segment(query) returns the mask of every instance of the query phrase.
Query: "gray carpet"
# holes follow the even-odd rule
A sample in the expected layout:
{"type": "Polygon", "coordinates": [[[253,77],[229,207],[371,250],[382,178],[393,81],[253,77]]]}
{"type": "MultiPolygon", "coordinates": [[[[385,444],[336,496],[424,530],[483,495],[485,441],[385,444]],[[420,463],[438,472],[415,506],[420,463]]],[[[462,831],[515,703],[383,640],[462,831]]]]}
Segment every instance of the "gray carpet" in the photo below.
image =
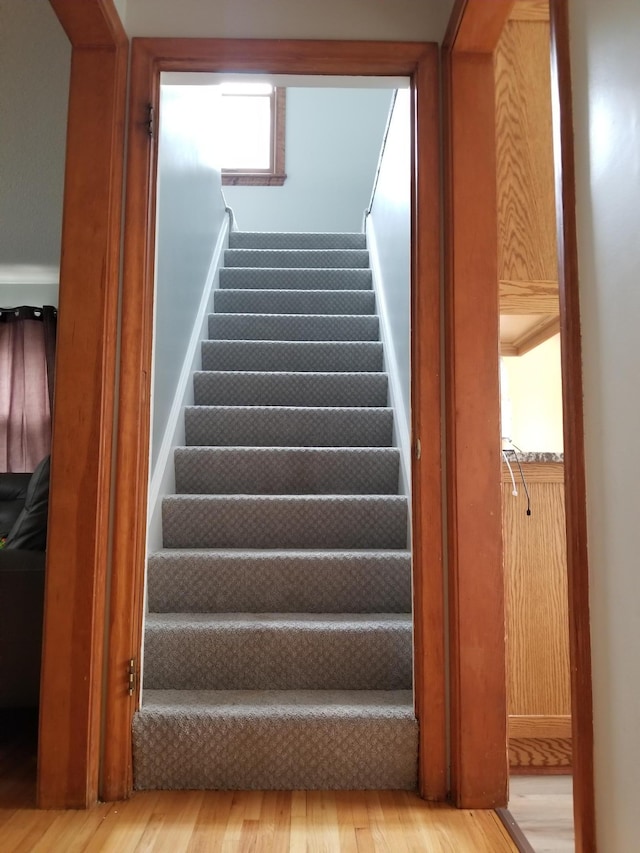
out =
{"type": "Polygon", "coordinates": [[[399,454],[393,443],[393,423],[365,241],[363,234],[279,234],[232,232],[209,325],[209,339],[202,344],[202,370],[194,373],[194,405],[185,408],[186,447],[175,449],[176,493],[163,498],[163,550],[149,556],[142,706],[133,724],[134,776],[136,789],[222,788],[226,789],[415,788],[417,771],[417,727],[412,704],[412,600],[407,497],[398,494],[399,454]]]}

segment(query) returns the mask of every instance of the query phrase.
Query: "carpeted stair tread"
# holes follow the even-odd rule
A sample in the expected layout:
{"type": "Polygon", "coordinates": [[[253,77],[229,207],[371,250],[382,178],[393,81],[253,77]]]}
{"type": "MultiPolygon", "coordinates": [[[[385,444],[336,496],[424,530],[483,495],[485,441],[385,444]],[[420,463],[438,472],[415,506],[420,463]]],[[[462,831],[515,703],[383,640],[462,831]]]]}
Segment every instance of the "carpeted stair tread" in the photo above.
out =
{"type": "Polygon", "coordinates": [[[409,551],[355,551],[189,550],[164,550],[150,555],[148,569],[148,606],[150,612],[163,613],[181,612],[316,613],[411,613],[411,557],[409,551]]]}
{"type": "Polygon", "coordinates": [[[204,691],[144,690],[142,708],[135,714],[133,724],[135,788],[139,789],[261,789],[284,790],[329,789],[414,789],[417,781],[417,749],[418,727],[414,716],[412,691],[401,691],[204,691]]]}
{"type": "Polygon", "coordinates": [[[409,614],[217,613],[164,613],[149,615],[146,620],[144,682],[144,689],[213,690],[309,689],[366,690],[410,690],[412,674],[412,622],[409,614]]]}
{"type": "Polygon", "coordinates": [[[403,549],[407,543],[407,500],[405,496],[283,495],[172,495],[164,498],[162,503],[163,545],[167,548],[298,548],[331,549],[356,548],[403,549]]]}
{"type": "Polygon", "coordinates": [[[369,252],[365,249],[227,249],[224,253],[224,267],[248,267],[314,269],[326,269],[345,268],[350,269],[365,268],[369,267],[369,252]]]}
{"type": "Polygon", "coordinates": [[[229,235],[229,248],[281,249],[366,249],[366,237],[364,233],[344,232],[270,232],[248,231],[231,231],[229,235]]]}
{"type": "Polygon", "coordinates": [[[215,313],[209,315],[208,326],[210,339],[219,340],[306,341],[320,340],[329,341],[377,341],[379,336],[378,318],[374,315],[329,315],[281,314],[253,314],[215,313]]]}
{"type": "Polygon", "coordinates": [[[381,342],[357,341],[336,342],[248,341],[202,341],[202,370],[223,370],[325,372],[377,372],[383,369],[383,351],[381,342]]]}
{"type": "Polygon", "coordinates": [[[302,407],[270,406],[191,406],[185,408],[186,443],[191,446],[298,446],[317,447],[390,446],[392,441],[393,423],[393,409],[380,407],[302,407]]]}
{"type": "Polygon", "coordinates": [[[176,494],[398,494],[399,453],[396,448],[242,447],[203,447],[176,447],[175,456],[176,494]]]}
{"type": "Polygon", "coordinates": [[[214,295],[214,311],[224,313],[291,314],[360,315],[371,315],[375,313],[375,299],[373,291],[361,290],[336,290],[250,289],[217,289],[214,295]]]}
{"type": "Polygon", "coordinates": [[[245,267],[229,267],[220,269],[219,281],[220,289],[238,289],[327,290],[361,290],[372,291],[372,276],[369,268],[314,269],[245,267]]]}
{"type": "Polygon", "coordinates": [[[335,373],[245,371],[199,371],[194,374],[195,405],[220,405],[243,406],[255,405],[288,406],[320,406],[385,407],[388,403],[388,380],[386,373],[335,373]]]}
{"type": "Polygon", "coordinates": [[[414,789],[417,783],[418,726],[413,708],[412,579],[408,529],[409,498],[399,494],[400,452],[393,446],[394,426],[365,234],[235,232],[231,233],[207,325],[210,340],[202,342],[202,369],[194,373],[194,405],[185,406],[185,444],[174,451],[176,494],[165,496],[162,505],[163,548],[148,559],[142,706],[133,719],[134,776],[136,789],[414,789]]]}

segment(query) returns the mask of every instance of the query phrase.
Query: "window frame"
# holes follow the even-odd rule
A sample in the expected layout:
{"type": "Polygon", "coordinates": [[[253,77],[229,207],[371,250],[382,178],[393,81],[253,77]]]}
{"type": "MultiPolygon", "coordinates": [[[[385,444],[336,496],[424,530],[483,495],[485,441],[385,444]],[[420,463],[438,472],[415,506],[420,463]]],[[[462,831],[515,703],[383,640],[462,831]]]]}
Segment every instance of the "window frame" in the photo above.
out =
{"type": "Polygon", "coordinates": [[[273,87],[270,97],[271,113],[270,167],[262,170],[222,169],[222,186],[282,186],[286,180],[285,165],[286,92],[286,87],[273,87]]]}

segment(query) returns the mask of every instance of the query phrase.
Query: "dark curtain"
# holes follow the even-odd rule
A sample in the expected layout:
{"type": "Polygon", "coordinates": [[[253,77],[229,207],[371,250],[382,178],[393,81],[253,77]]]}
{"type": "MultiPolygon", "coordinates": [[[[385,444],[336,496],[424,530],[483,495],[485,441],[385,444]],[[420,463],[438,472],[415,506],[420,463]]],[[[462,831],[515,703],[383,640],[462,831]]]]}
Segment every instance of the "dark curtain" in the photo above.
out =
{"type": "Polygon", "coordinates": [[[0,309],[0,472],[33,472],[41,459],[50,453],[51,437],[51,416],[54,388],[54,371],[57,311],[52,306],[36,307],[23,306],[18,308],[0,309]]]}

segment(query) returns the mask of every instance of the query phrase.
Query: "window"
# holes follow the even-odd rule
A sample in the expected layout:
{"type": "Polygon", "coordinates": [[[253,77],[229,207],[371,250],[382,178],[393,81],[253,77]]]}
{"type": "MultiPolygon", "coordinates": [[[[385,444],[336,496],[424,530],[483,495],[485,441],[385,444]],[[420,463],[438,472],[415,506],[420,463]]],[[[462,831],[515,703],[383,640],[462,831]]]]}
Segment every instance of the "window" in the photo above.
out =
{"type": "Polygon", "coordinates": [[[225,131],[221,140],[222,185],[282,186],[286,177],[284,169],[285,149],[285,125],[286,89],[262,83],[230,83],[221,85],[221,100],[222,122],[225,131]]]}

